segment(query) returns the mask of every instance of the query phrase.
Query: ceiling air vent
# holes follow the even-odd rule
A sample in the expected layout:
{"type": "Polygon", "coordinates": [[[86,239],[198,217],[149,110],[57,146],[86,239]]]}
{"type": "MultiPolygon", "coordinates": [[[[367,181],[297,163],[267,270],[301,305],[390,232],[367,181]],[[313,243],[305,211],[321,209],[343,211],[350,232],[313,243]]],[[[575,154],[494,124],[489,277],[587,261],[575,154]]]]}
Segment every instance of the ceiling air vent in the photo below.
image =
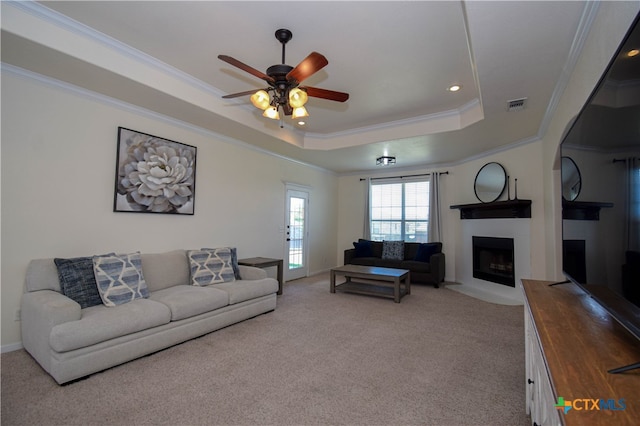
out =
{"type": "Polygon", "coordinates": [[[527,98],[520,98],[522,99],[518,99],[507,101],[507,111],[511,112],[515,111],[519,111],[524,109],[526,105],[527,98]]]}

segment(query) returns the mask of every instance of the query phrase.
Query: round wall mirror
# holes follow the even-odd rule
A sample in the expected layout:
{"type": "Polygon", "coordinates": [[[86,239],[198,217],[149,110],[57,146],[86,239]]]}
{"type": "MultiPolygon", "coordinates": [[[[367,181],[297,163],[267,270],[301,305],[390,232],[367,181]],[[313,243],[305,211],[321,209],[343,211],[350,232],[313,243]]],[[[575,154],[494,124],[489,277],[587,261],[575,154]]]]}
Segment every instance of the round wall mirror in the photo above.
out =
{"type": "Polygon", "coordinates": [[[501,196],[506,186],[506,172],[502,165],[496,162],[492,162],[484,165],[479,171],[476,176],[474,184],[474,190],[477,198],[483,203],[494,202],[501,196]]]}
{"type": "Polygon", "coordinates": [[[578,167],[572,158],[568,157],[561,157],[561,164],[562,188],[562,195],[565,200],[572,201],[576,200],[581,190],[581,175],[578,167]]]}

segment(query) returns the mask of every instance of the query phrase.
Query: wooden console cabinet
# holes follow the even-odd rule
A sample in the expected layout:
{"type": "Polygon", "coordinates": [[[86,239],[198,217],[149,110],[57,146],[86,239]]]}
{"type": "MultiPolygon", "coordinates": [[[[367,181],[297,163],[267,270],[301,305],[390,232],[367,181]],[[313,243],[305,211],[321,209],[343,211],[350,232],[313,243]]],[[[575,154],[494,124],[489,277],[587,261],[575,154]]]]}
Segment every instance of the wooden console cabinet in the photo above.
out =
{"type": "Polygon", "coordinates": [[[640,420],[640,369],[620,374],[609,374],[608,370],[640,361],[640,342],[636,339],[576,285],[570,283],[549,287],[550,282],[531,280],[522,280],[525,297],[526,409],[531,416],[532,425],[638,425],[640,420]],[[555,407],[560,397],[573,402],[576,407],[565,414],[555,407]],[[603,400],[608,402],[603,405],[593,400],[603,400]],[[606,409],[595,409],[596,405],[606,409]]]}

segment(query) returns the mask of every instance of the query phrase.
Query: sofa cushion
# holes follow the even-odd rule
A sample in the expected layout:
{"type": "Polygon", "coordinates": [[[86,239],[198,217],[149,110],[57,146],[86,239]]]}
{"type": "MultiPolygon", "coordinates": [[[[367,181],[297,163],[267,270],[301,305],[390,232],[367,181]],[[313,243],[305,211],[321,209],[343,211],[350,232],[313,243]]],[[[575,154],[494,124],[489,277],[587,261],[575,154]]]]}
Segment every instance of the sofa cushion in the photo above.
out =
{"type": "Polygon", "coordinates": [[[226,292],[210,287],[201,287],[189,285],[180,285],[156,291],[151,293],[149,299],[165,304],[171,310],[171,320],[176,321],[194,316],[220,308],[229,304],[229,297],[226,292]]]}
{"type": "Polygon", "coordinates": [[[363,240],[359,240],[358,242],[354,242],[353,245],[355,249],[354,257],[373,257],[373,253],[371,241],[363,240]]]}
{"type": "Polygon", "coordinates": [[[59,280],[61,285],[62,293],[79,304],[83,309],[89,307],[104,304],[98,291],[94,273],[93,262],[92,257],[80,257],[67,259],[59,258],[55,258],[54,262],[57,268],[59,280]]]}
{"type": "Polygon", "coordinates": [[[403,260],[404,258],[404,241],[383,241],[382,259],[386,259],[403,260]]]}
{"type": "Polygon", "coordinates": [[[423,273],[431,273],[431,264],[427,262],[418,261],[414,260],[406,260],[401,262],[399,268],[411,270],[412,272],[423,273]]]}
{"type": "Polygon", "coordinates": [[[79,320],[62,323],[53,327],[49,337],[50,346],[57,352],[64,352],[92,345],[115,338],[165,324],[171,320],[171,313],[168,307],[161,303],[145,299],[138,299],[128,303],[109,308],[104,305],[90,307],[82,310],[82,316],[79,320]]]}
{"type": "Polygon", "coordinates": [[[93,256],[93,263],[94,271],[99,293],[105,306],[111,307],[130,302],[136,299],[148,297],[148,291],[142,270],[140,253],[136,252],[129,254],[119,254],[97,256],[93,256]]]}
{"type": "Polygon", "coordinates": [[[394,259],[377,259],[377,260],[373,266],[383,267],[388,268],[401,268],[402,260],[394,259]]]}
{"type": "Polygon", "coordinates": [[[418,247],[414,260],[422,262],[429,262],[432,255],[440,252],[440,243],[421,243],[418,247]]]}
{"type": "Polygon", "coordinates": [[[374,265],[381,260],[380,258],[372,257],[353,257],[350,262],[351,264],[368,266],[372,266],[374,265]]]}
{"type": "Polygon", "coordinates": [[[351,264],[367,266],[372,266],[392,268],[400,268],[403,261],[395,259],[382,259],[374,257],[370,257],[366,258],[354,258],[351,260],[351,264]]]}
{"type": "Polygon", "coordinates": [[[234,304],[238,303],[277,292],[279,287],[277,280],[270,278],[266,278],[258,280],[243,280],[213,285],[213,288],[223,290],[229,294],[229,304],[234,304]]]}
{"type": "Polygon", "coordinates": [[[59,280],[58,271],[53,258],[47,258],[45,259],[33,259],[28,263],[25,279],[26,291],[52,290],[60,293],[62,292],[59,280]]]}
{"type": "Polygon", "coordinates": [[[222,248],[197,250],[192,250],[188,251],[188,256],[190,265],[191,285],[202,286],[218,283],[235,281],[235,276],[231,262],[231,250],[227,247],[222,248]]]}
{"type": "Polygon", "coordinates": [[[147,288],[151,292],[178,285],[185,285],[189,284],[189,262],[187,258],[186,250],[175,250],[167,252],[161,253],[141,254],[142,268],[147,288]]]}

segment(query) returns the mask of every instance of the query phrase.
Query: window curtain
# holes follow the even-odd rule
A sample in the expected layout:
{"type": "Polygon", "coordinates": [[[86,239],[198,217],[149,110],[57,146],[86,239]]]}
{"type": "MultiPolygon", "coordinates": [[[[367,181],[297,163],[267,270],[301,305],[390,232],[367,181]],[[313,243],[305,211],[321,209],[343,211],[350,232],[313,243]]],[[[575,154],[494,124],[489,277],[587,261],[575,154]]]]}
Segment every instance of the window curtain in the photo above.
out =
{"type": "Polygon", "coordinates": [[[370,177],[365,179],[366,184],[365,197],[364,216],[363,235],[363,239],[367,240],[371,240],[371,219],[370,215],[371,211],[371,181],[370,177]]]}
{"type": "Polygon", "coordinates": [[[637,158],[627,158],[626,185],[628,217],[627,225],[627,245],[626,249],[636,251],[640,250],[640,160],[637,158]]]}
{"type": "Polygon", "coordinates": [[[431,242],[441,242],[442,240],[441,213],[439,179],[440,181],[440,176],[438,172],[432,172],[430,178],[429,201],[429,219],[428,240],[431,242]]]}

